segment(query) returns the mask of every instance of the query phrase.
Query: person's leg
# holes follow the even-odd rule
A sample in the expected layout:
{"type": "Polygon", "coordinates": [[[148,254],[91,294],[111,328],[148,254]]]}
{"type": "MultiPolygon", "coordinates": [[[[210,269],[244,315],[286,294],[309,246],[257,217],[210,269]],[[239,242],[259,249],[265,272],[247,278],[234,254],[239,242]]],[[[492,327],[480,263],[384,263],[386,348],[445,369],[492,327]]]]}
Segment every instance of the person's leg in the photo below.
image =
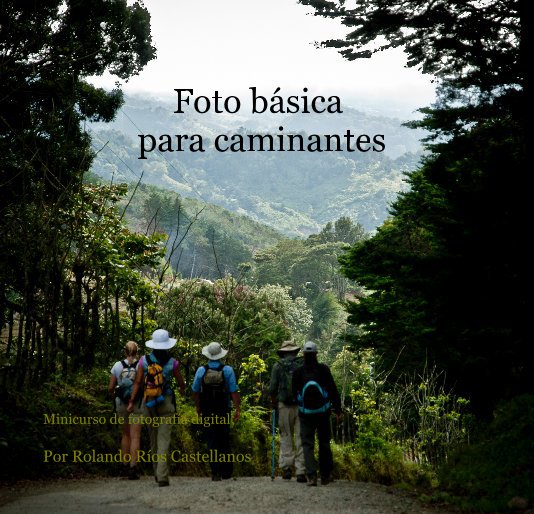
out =
{"type": "Polygon", "coordinates": [[[207,427],[204,427],[204,438],[208,448],[210,467],[213,480],[220,480],[221,474],[219,468],[219,464],[214,457],[214,453],[217,448],[217,432],[216,425],[213,424],[207,427]]]}
{"type": "Polygon", "coordinates": [[[130,447],[131,443],[130,436],[130,426],[126,421],[122,426],[121,450],[122,452],[122,460],[125,464],[129,460],[128,455],[130,452],[130,447]]]}
{"type": "Polygon", "coordinates": [[[319,448],[319,462],[320,472],[322,479],[330,479],[333,468],[333,461],[332,452],[330,447],[331,431],[329,414],[323,414],[318,416],[317,425],[319,448]]]}
{"type": "Polygon", "coordinates": [[[152,457],[151,463],[152,461],[153,472],[156,482],[158,481],[157,472],[157,463],[154,457],[157,453],[157,430],[151,423],[147,423],[146,417],[152,418],[156,415],[155,412],[147,408],[144,401],[141,408],[142,415],[144,419],[144,423],[147,427],[149,435],[150,450],[150,454],[152,457]]]}
{"type": "Polygon", "coordinates": [[[292,408],[287,406],[283,402],[278,402],[278,423],[280,434],[280,443],[279,468],[283,470],[283,479],[291,479],[292,469],[294,462],[293,437],[293,426],[291,418],[292,408]]]}
{"type": "Polygon", "coordinates": [[[228,479],[232,477],[233,469],[233,456],[231,448],[230,433],[230,425],[226,424],[220,424],[218,430],[217,443],[219,455],[225,455],[225,462],[219,463],[219,469],[222,479],[228,479]]]}
{"type": "Polygon", "coordinates": [[[315,428],[314,420],[309,415],[304,417],[300,417],[300,434],[306,470],[306,474],[310,477],[316,475],[317,469],[317,463],[314,456],[315,428]]]}
{"type": "Polygon", "coordinates": [[[131,457],[130,466],[130,473],[129,478],[132,480],[136,480],[139,478],[139,474],[137,470],[137,461],[139,457],[139,450],[141,446],[141,425],[138,423],[130,423],[130,453],[131,457]]]}
{"type": "Polygon", "coordinates": [[[174,404],[172,396],[165,396],[164,402],[158,407],[158,416],[159,426],[157,430],[157,452],[158,456],[157,463],[157,479],[159,485],[168,485],[169,481],[169,459],[168,452],[170,444],[172,429],[171,418],[175,411],[174,404]]]}
{"type": "MultiPolygon", "coordinates": [[[[301,477],[306,474],[306,469],[302,444],[301,440],[300,425],[300,419],[298,415],[298,408],[299,407],[295,406],[291,408],[290,423],[292,424],[293,430],[295,437],[295,463],[297,478],[301,477]]],[[[300,480],[302,481],[302,477],[300,480]]]]}
{"type": "Polygon", "coordinates": [[[117,416],[122,417],[127,420],[121,426],[121,454],[122,458],[120,476],[127,476],[129,468],[130,438],[130,428],[127,419],[124,415],[126,410],[120,399],[116,398],[116,410],[117,416]]]}

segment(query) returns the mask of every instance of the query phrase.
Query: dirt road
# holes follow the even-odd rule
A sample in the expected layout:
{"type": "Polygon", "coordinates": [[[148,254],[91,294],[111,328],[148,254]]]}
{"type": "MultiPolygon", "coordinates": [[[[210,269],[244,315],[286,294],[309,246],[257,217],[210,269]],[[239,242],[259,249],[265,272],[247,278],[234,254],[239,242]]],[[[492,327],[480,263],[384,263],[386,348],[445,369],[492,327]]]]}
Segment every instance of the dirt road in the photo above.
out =
{"type": "Polygon", "coordinates": [[[188,513],[192,512],[231,513],[322,513],[391,514],[444,514],[451,511],[422,504],[410,496],[393,488],[368,483],[337,481],[326,486],[313,488],[292,481],[285,481],[279,478],[273,481],[268,477],[240,477],[230,481],[214,482],[207,478],[171,477],[170,487],[158,488],[153,479],[145,477],[138,481],[130,481],[118,478],[69,480],[34,483],[29,482],[15,487],[3,487],[0,491],[0,513],[74,513],[78,514],[127,512],[129,514],[151,512],[165,512],[188,513]]]}

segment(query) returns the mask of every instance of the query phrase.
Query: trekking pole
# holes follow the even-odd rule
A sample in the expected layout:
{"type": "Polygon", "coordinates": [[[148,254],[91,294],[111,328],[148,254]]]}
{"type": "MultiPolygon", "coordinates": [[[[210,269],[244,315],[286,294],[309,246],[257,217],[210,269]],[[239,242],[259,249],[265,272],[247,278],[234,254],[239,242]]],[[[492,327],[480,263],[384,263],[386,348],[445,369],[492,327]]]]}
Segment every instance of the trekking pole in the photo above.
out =
{"type": "Polygon", "coordinates": [[[276,409],[272,409],[272,445],[271,472],[271,480],[275,480],[275,442],[276,420],[276,409]]]}

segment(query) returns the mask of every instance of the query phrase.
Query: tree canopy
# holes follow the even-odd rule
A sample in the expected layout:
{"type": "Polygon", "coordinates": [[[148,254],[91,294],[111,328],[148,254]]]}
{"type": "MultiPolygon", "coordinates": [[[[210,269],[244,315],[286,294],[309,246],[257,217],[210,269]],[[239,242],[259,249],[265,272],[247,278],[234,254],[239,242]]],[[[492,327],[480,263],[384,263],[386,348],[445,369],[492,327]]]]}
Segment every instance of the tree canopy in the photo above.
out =
{"type": "Polygon", "coordinates": [[[441,99],[448,104],[448,115],[440,119],[440,129],[454,130],[460,119],[467,123],[512,111],[521,116],[522,105],[528,97],[531,69],[528,63],[528,45],[533,21],[527,14],[527,0],[492,0],[483,2],[478,0],[448,0],[426,1],[376,0],[361,2],[318,0],[298,0],[301,4],[314,7],[316,15],[337,19],[350,30],[344,39],[333,39],[322,42],[322,46],[337,48],[343,57],[349,60],[368,57],[387,49],[401,47],[408,56],[407,67],[416,67],[438,79],[442,87],[441,99]]]}
{"type": "Polygon", "coordinates": [[[32,382],[38,382],[61,366],[65,374],[71,362],[93,364],[103,328],[108,337],[99,350],[120,341],[121,323],[119,305],[124,299],[132,309],[134,330],[137,310],[151,298],[141,278],[141,267],[156,264],[161,254],[158,239],[131,234],[123,225],[115,204],[126,192],[126,188],[90,186],[83,183],[94,156],[84,121],[112,120],[123,101],[120,89],[108,92],[90,85],[85,79],[108,71],[123,80],[136,74],[156,55],[151,42],[149,13],[138,1],[131,6],[124,0],[99,0],[84,2],[70,0],[18,1],[8,0],[0,4],[0,193],[3,200],[0,211],[0,326],[8,319],[7,370],[13,363],[17,382],[21,387],[29,375],[32,382]],[[18,330],[18,338],[14,338],[13,329],[18,330]]]}
{"type": "Polygon", "coordinates": [[[376,52],[401,46],[408,56],[408,65],[417,67],[438,79],[438,99],[434,106],[421,109],[426,117],[410,125],[428,129],[429,151],[419,169],[407,175],[411,190],[400,194],[392,209],[392,216],[371,239],[357,243],[341,259],[345,275],[368,288],[368,295],[349,305],[349,321],[364,328],[352,338],[356,347],[377,349],[381,367],[397,376],[410,370],[422,370],[435,364],[446,371],[448,383],[473,399],[476,411],[487,415],[499,400],[532,389],[527,377],[532,374],[532,351],[524,332],[527,295],[524,288],[528,267],[521,244],[527,229],[527,197],[525,193],[527,119],[525,106],[530,103],[529,70],[525,59],[531,26],[524,1],[405,1],[374,0],[367,2],[300,0],[302,4],[314,6],[317,15],[338,19],[351,30],[344,39],[325,41],[324,46],[338,48],[346,59],[369,58],[376,52]]]}
{"type": "Polygon", "coordinates": [[[80,123],[86,120],[111,121],[123,100],[120,90],[108,92],[87,83],[85,78],[108,71],[122,79],[135,75],[156,55],[152,45],[148,11],[138,3],[128,6],[126,0],[83,2],[55,0],[46,0],[42,2],[24,1],[4,1],[0,8],[0,99],[0,165],[3,174],[2,191],[5,197],[16,203],[24,195],[28,200],[42,188],[47,196],[56,198],[66,193],[66,189],[78,181],[91,162],[89,138],[80,123]]]}

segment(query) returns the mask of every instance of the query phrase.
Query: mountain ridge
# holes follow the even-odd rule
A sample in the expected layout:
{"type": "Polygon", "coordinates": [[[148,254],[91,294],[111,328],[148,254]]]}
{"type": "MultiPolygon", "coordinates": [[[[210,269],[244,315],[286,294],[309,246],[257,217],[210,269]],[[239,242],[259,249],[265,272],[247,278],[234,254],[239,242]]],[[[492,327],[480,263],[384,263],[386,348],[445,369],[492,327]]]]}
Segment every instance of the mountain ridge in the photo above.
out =
{"type": "Polygon", "coordinates": [[[223,207],[275,228],[289,236],[304,237],[319,230],[327,222],[346,215],[362,224],[368,230],[374,230],[389,214],[389,206],[399,191],[405,190],[404,175],[416,167],[422,155],[417,134],[401,125],[399,120],[382,116],[372,116],[346,107],[343,114],[326,116],[317,114],[282,116],[279,121],[272,115],[265,118],[206,114],[194,116],[188,113],[176,115],[167,103],[127,96],[125,104],[116,120],[110,124],[93,124],[91,128],[94,148],[99,150],[93,165],[93,172],[108,180],[132,181],[143,175],[143,181],[223,207]],[[279,122],[290,132],[339,133],[345,126],[354,131],[380,132],[386,134],[386,149],[383,153],[343,152],[268,152],[222,153],[214,151],[198,152],[177,152],[167,155],[152,151],[147,160],[139,160],[139,134],[201,134],[207,140],[219,134],[244,133],[272,133],[279,122]]]}

